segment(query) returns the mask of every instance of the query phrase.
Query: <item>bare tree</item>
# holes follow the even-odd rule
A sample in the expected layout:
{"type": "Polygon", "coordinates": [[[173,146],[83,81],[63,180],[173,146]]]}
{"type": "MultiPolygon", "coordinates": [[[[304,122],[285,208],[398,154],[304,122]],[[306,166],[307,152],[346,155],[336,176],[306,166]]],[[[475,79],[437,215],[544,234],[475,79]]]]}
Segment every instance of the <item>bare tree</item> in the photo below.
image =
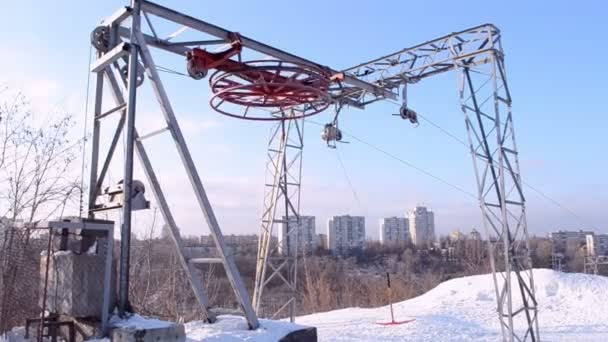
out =
{"type": "Polygon", "coordinates": [[[48,113],[32,113],[24,96],[19,94],[0,104],[0,217],[2,221],[0,228],[0,332],[6,331],[17,319],[22,320],[25,316],[40,314],[30,311],[37,307],[38,269],[40,251],[39,240],[45,239],[18,223],[44,220],[55,215],[63,215],[65,208],[76,201],[80,188],[78,169],[74,163],[83,144],[83,139],[70,139],[70,133],[75,125],[70,114],[50,115],[48,120],[40,119],[48,113]],[[29,298],[27,304],[18,294],[27,294],[29,298]]]}

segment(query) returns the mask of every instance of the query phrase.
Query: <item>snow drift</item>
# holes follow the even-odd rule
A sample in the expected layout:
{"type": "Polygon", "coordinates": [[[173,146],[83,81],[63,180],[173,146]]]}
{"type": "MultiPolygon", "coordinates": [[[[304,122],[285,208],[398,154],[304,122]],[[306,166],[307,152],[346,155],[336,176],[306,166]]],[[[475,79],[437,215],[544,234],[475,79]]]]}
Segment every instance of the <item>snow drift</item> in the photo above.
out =
{"type": "MultiPolygon", "coordinates": [[[[445,282],[423,295],[394,305],[395,319],[417,318],[414,322],[396,326],[380,326],[373,323],[377,321],[385,321],[389,319],[389,311],[387,307],[369,309],[351,308],[299,317],[296,321],[300,324],[316,326],[320,341],[497,341],[501,339],[492,278],[490,274],[453,279],[445,282]]],[[[608,277],[579,274],[561,273],[545,269],[535,269],[534,276],[537,300],[539,301],[539,320],[541,340],[556,341],[608,341],[608,277]]],[[[523,326],[521,321],[515,325],[523,326]]]]}

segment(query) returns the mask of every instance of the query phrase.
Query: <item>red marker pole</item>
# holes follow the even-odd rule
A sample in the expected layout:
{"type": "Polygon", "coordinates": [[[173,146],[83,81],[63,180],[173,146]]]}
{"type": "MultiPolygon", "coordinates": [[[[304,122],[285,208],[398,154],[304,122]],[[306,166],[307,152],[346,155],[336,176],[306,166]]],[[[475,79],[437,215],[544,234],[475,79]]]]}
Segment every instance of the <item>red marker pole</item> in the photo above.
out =
{"type": "Polygon", "coordinates": [[[394,316],[393,306],[392,299],[392,291],[391,286],[390,275],[387,271],[386,275],[387,281],[387,292],[389,303],[390,313],[391,317],[391,321],[389,322],[376,322],[376,324],[388,326],[391,325],[397,325],[412,322],[416,319],[411,319],[400,321],[395,321],[394,316]]]}
{"type": "Polygon", "coordinates": [[[392,301],[392,294],[390,278],[390,274],[388,272],[386,273],[387,279],[387,289],[388,293],[389,303],[391,318],[391,323],[395,323],[393,310],[392,301]]]}

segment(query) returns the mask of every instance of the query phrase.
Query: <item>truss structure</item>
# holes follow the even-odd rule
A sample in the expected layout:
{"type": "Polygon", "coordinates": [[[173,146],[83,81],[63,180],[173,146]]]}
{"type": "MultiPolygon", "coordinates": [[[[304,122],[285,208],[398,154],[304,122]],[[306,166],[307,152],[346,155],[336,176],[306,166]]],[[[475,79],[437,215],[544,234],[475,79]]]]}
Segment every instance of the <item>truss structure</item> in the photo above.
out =
{"type": "Polygon", "coordinates": [[[552,269],[559,272],[563,272],[564,271],[564,267],[563,262],[565,257],[563,253],[559,253],[553,252],[551,256],[552,260],[552,269]]]}
{"type": "MultiPolygon", "coordinates": [[[[121,131],[126,125],[125,198],[121,247],[120,309],[124,311],[128,303],[128,262],[131,206],[133,157],[135,151],[140,159],[176,246],[181,251],[181,242],[178,231],[146,152],[142,140],[160,132],[139,136],[135,124],[137,86],[144,80],[144,71],[162,110],[167,127],[159,132],[169,131],[173,138],[221,256],[215,261],[224,267],[251,328],[259,326],[253,308],[260,308],[265,286],[275,279],[284,283],[290,294],[278,311],[288,308],[293,321],[296,305],[296,253],[288,249],[284,255],[277,254],[271,240],[274,225],[299,214],[299,202],[302,137],[298,121],[278,123],[272,131],[268,152],[270,180],[267,185],[253,301],[252,305],[231,256],[227,254],[221,231],[185,143],[167,94],[160,79],[149,48],[155,48],[184,57],[195,47],[230,43],[232,32],[146,0],[132,0],[131,6],[122,9],[104,21],[93,37],[100,54],[91,69],[97,74],[97,85],[91,178],[90,208],[94,208],[106,172],[121,131]],[[98,172],[100,122],[102,118],[111,115],[122,115],[102,169],[98,172]],[[101,105],[104,81],[109,84],[117,107],[102,113],[101,105]],[[162,38],[153,22],[163,21],[163,26],[178,26],[174,34],[162,38]],[[196,38],[188,40],[176,39],[184,31],[196,32],[196,38]],[[293,132],[299,137],[299,143],[291,152],[293,132]],[[295,164],[297,172],[292,180],[292,168],[295,164]],[[130,26],[125,24],[127,18],[131,18],[130,26]]],[[[240,39],[243,49],[281,61],[322,69],[340,79],[339,85],[326,89],[333,102],[360,108],[377,101],[398,99],[403,88],[429,77],[450,71],[458,71],[460,96],[478,188],[478,197],[489,245],[497,302],[497,309],[504,341],[538,341],[537,305],[530,257],[525,205],[511,110],[512,101],[506,77],[500,31],[494,25],[486,24],[426,42],[341,71],[332,69],[241,35],[240,39]]],[[[182,265],[188,273],[202,310],[210,322],[214,316],[192,264],[197,261],[185,259],[182,252],[182,265]]],[[[287,239],[298,237],[288,223],[287,239]]],[[[289,116],[289,109],[282,112],[289,116]]]]}
{"type": "Polygon", "coordinates": [[[259,316],[262,312],[264,304],[269,307],[271,318],[288,316],[293,323],[295,318],[297,299],[297,287],[298,238],[303,140],[303,119],[296,120],[283,120],[276,123],[271,130],[267,152],[266,175],[264,205],[260,234],[253,300],[253,305],[259,316]],[[281,294],[275,292],[271,294],[263,290],[273,281],[280,283],[281,294]],[[273,243],[273,233],[276,228],[280,229],[277,242],[273,243]],[[269,294],[275,299],[276,305],[268,300],[269,294]]]}
{"type": "MultiPolygon", "coordinates": [[[[506,77],[500,31],[493,25],[488,24],[451,34],[342,71],[346,75],[357,78],[396,94],[400,88],[438,74],[453,70],[459,71],[459,91],[478,188],[478,197],[489,245],[491,266],[494,279],[498,314],[504,339],[510,341],[538,340],[537,304],[529,250],[529,244],[525,205],[511,110],[512,100],[506,77]]],[[[362,106],[384,99],[364,89],[345,88],[340,96],[362,106]]]]}

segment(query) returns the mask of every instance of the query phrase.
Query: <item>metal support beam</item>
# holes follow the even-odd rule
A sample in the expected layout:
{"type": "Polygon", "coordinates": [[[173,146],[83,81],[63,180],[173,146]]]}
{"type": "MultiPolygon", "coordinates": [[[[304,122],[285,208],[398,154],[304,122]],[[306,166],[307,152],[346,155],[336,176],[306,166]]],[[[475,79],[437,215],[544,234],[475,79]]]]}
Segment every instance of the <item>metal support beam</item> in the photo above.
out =
{"type": "Polygon", "coordinates": [[[91,211],[94,208],[97,197],[97,188],[96,186],[98,179],[99,150],[100,138],[100,122],[97,117],[101,111],[103,98],[102,96],[103,92],[103,75],[99,73],[95,74],[96,85],[93,121],[92,146],[91,149],[90,172],[89,185],[88,208],[87,212],[89,217],[93,218],[91,211]]]}
{"type": "Polygon", "coordinates": [[[103,55],[95,61],[91,67],[91,72],[97,73],[103,70],[116,61],[124,57],[131,56],[134,54],[130,51],[133,50],[130,44],[122,42],[103,55]]]}
{"type": "MultiPolygon", "coordinates": [[[[121,237],[120,272],[119,283],[119,296],[118,309],[120,317],[124,317],[127,312],[131,310],[129,299],[129,279],[131,226],[132,210],[133,184],[133,159],[135,136],[135,123],[136,105],[138,61],[138,49],[136,45],[129,49],[128,76],[128,80],[126,124],[126,141],[124,167],[124,198],[121,237]]],[[[132,0],[131,27],[131,45],[135,40],[135,36],[140,28],[140,0],[132,0]]]]}
{"type": "MultiPolygon", "coordinates": [[[[124,127],[125,121],[125,115],[122,115],[119,121],[115,130],[114,135],[110,144],[104,163],[100,172],[96,183],[91,182],[90,184],[96,184],[89,189],[95,192],[93,192],[94,199],[100,195],[102,185],[105,179],[105,176],[109,168],[114,154],[124,127]]],[[[95,208],[95,201],[92,202],[89,208],[89,211],[93,211],[95,208]]],[[[97,119],[97,125],[99,122],[97,119]]]]}
{"type": "MultiPolygon", "coordinates": [[[[202,32],[223,40],[228,43],[230,40],[230,31],[187,15],[149,1],[142,0],[142,10],[148,13],[202,32]]],[[[241,36],[242,46],[275,58],[279,60],[295,63],[328,70],[333,73],[338,72],[328,67],[289,53],[252,39],[245,36],[241,36]]],[[[398,97],[394,93],[377,86],[368,83],[350,75],[346,75],[343,82],[383,98],[395,99],[398,97]]]]}
{"type": "MultiPolygon", "coordinates": [[[[356,77],[370,84],[395,92],[407,83],[414,83],[420,80],[456,69],[456,63],[466,62],[468,66],[473,66],[487,63],[488,52],[495,48],[494,41],[488,39],[499,39],[501,33],[493,24],[486,24],[454,33],[413,46],[385,56],[368,61],[342,71],[347,76],[356,77]]],[[[374,94],[356,89],[345,89],[339,97],[345,97],[364,106],[365,105],[382,99],[374,94]]]]}
{"type": "MultiPolygon", "coordinates": [[[[263,311],[271,312],[271,318],[288,316],[293,323],[295,319],[297,299],[297,258],[299,250],[298,237],[300,229],[299,219],[300,215],[299,211],[303,141],[303,120],[288,120],[279,122],[272,127],[267,150],[267,159],[264,205],[260,235],[253,302],[259,316],[263,311]],[[289,294],[278,301],[279,307],[268,307],[267,297],[269,292],[265,290],[271,279],[276,278],[281,280],[281,291],[289,294]],[[273,233],[276,225],[278,225],[278,242],[273,244],[273,233]],[[282,311],[287,308],[287,315],[282,311]]],[[[271,293],[277,293],[276,289],[271,293]]]]}
{"type": "Polygon", "coordinates": [[[504,341],[539,341],[538,318],[538,307],[535,295],[525,207],[525,199],[521,190],[521,179],[511,111],[511,98],[504,70],[504,62],[499,37],[493,37],[495,30],[485,30],[486,38],[481,40],[488,43],[489,51],[485,57],[477,56],[488,62],[483,64],[470,64],[466,59],[453,59],[454,68],[460,69],[460,90],[461,108],[464,115],[470,150],[474,166],[478,190],[478,196],[489,247],[490,262],[494,281],[498,313],[504,341]],[[523,314],[523,319],[517,322],[526,322],[520,327],[515,327],[516,318],[523,314]],[[516,302],[518,307],[514,308],[516,302]]]}
{"type": "Polygon", "coordinates": [[[120,24],[131,15],[131,7],[126,7],[126,6],[121,8],[114,13],[110,16],[106,18],[102,21],[102,24],[107,25],[118,25],[120,24]]]}
{"type": "Polygon", "coordinates": [[[113,225],[109,227],[107,238],[105,256],[106,257],[105,264],[106,271],[104,275],[103,301],[102,305],[101,324],[101,331],[102,337],[109,333],[108,329],[110,309],[110,299],[112,298],[111,289],[113,288],[112,283],[114,280],[113,272],[112,272],[114,240],[114,227],[113,225]]]}
{"type": "MultiPolygon", "coordinates": [[[[184,248],[180,233],[155,173],[153,169],[147,153],[142,143],[137,137],[137,132],[135,132],[135,145],[138,156],[150,185],[157,204],[159,206],[161,214],[168,230],[169,236],[175,245],[177,250],[180,264],[185,271],[196,298],[200,305],[201,312],[207,322],[215,322],[215,316],[210,312],[211,306],[208,298],[204,290],[204,287],[196,271],[196,268],[189,264],[184,256],[184,248]]],[[[117,104],[124,103],[124,99],[123,92],[113,72],[107,71],[105,74],[111,87],[112,94],[117,104]]]]}
{"type": "MultiPolygon", "coordinates": [[[[191,49],[184,46],[175,45],[168,41],[151,36],[147,34],[142,33],[143,37],[144,37],[147,44],[156,48],[161,49],[168,52],[177,54],[182,56],[186,56],[187,52],[191,49]]],[[[130,30],[125,27],[118,27],[117,30],[119,36],[123,38],[129,39],[130,35],[130,30]]]]}
{"type": "Polygon", "coordinates": [[[258,327],[259,323],[251,304],[247,290],[241,278],[233,258],[225,243],[224,238],[201,180],[196,169],[193,159],[188,149],[164,87],[161,82],[158,72],[144,38],[138,30],[135,34],[145,70],[155,95],[158,101],[170,132],[183,163],[201,210],[203,213],[218,251],[220,258],[222,258],[224,267],[228,278],[234,290],[238,302],[241,307],[250,327],[254,329],[258,327]]]}
{"type": "Polygon", "coordinates": [[[96,115],[96,118],[99,119],[106,117],[116,112],[124,112],[124,111],[126,108],[126,104],[124,105],[117,106],[98,115],[96,115]]]}

